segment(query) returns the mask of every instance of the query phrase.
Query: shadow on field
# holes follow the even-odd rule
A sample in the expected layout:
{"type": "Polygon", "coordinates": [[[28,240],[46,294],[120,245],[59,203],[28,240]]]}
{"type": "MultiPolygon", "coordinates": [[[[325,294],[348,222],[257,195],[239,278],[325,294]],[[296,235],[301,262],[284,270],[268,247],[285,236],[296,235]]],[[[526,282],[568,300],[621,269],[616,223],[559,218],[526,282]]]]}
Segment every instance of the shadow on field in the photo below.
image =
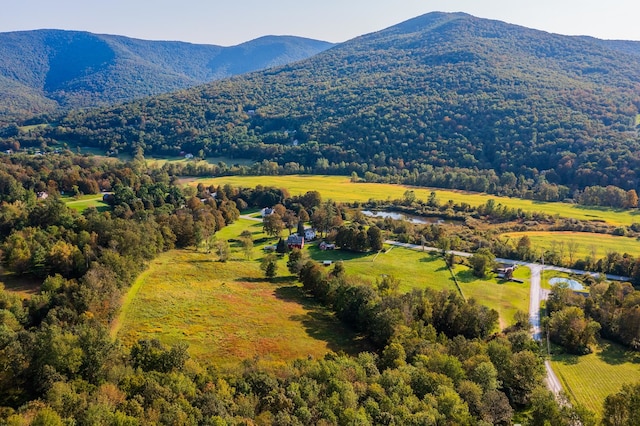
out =
{"type": "Polygon", "coordinates": [[[291,319],[300,323],[303,325],[307,334],[315,339],[325,341],[329,349],[335,352],[343,351],[354,354],[361,351],[367,350],[371,350],[365,342],[357,334],[350,331],[341,325],[331,312],[327,310],[316,302],[312,297],[306,295],[302,287],[298,286],[287,286],[276,289],[275,294],[278,299],[298,303],[310,312],[303,315],[292,315],[291,319]]]}
{"type": "Polygon", "coordinates": [[[196,259],[188,259],[182,260],[182,262],[190,264],[212,263],[219,263],[217,257],[212,254],[210,258],[196,259]]]}
{"type": "Polygon", "coordinates": [[[4,271],[0,266],[0,285],[4,284],[4,289],[7,291],[21,293],[25,295],[36,295],[39,291],[43,280],[29,275],[21,276],[4,271]]]}
{"type": "Polygon", "coordinates": [[[561,362],[566,365],[578,365],[580,361],[580,355],[576,355],[565,352],[563,348],[559,346],[552,344],[551,354],[552,354],[554,361],[561,362]]]}
{"type": "Polygon", "coordinates": [[[277,285],[281,285],[286,284],[293,283],[298,279],[294,276],[290,275],[288,276],[280,276],[269,279],[262,277],[239,277],[234,279],[234,281],[239,282],[259,282],[261,283],[266,282],[277,285]]]}
{"type": "Polygon", "coordinates": [[[605,341],[599,340],[600,352],[596,355],[604,362],[611,365],[617,365],[625,363],[629,363],[640,364],[640,354],[629,350],[624,350],[624,347],[605,341]]]}
{"type": "Polygon", "coordinates": [[[308,248],[308,252],[311,258],[316,261],[321,261],[330,260],[334,262],[342,260],[343,261],[357,260],[364,258],[371,257],[373,253],[369,252],[353,252],[345,250],[340,249],[330,250],[322,250],[316,245],[309,245],[308,248]]]}
{"type": "Polygon", "coordinates": [[[475,281],[479,278],[475,276],[471,270],[465,270],[457,273],[456,276],[459,282],[466,283],[474,282],[475,281]]]}

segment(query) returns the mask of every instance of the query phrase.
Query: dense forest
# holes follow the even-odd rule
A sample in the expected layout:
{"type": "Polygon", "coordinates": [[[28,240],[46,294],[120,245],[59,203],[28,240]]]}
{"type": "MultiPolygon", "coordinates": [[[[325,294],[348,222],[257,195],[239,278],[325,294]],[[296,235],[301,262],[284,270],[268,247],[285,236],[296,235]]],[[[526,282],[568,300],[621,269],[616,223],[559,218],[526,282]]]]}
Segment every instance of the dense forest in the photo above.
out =
{"type": "Polygon", "coordinates": [[[120,36],[95,34],[77,31],[37,30],[5,33],[0,34],[0,123],[44,113],[52,114],[61,109],[102,106],[152,95],[174,91],[234,75],[281,65],[304,59],[331,47],[331,43],[291,36],[268,36],[229,47],[174,42],[141,40],[120,36]]]}
{"type": "Polygon", "coordinates": [[[461,14],[432,13],[342,44],[295,64],[237,77],[169,95],[163,95],[107,109],[70,112],[39,132],[19,132],[11,137],[25,146],[38,140],[102,147],[106,151],[134,152],[139,147],[146,153],[176,155],[183,151],[200,157],[219,156],[273,161],[281,167],[354,171],[362,178],[368,171],[374,177],[396,176],[404,180],[416,180],[430,168],[455,171],[450,180],[458,180],[458,186],[490,187],[490,179],[477,182],[472,177],[490,172],[513,188],[524,182],[551,186],[551,195],[561,199],[586,186],[614,186],[626,191],[639,189],[638,132],[640,58],[631,47],[579,37],[560,36],[461,14]]]}

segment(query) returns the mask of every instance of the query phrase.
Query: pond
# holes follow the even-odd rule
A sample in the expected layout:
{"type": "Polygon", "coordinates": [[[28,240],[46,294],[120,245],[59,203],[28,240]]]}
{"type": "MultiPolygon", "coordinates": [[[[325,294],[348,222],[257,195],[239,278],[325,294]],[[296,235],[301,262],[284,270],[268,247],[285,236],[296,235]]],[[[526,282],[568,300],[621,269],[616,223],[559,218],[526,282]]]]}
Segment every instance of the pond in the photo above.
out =
{"type": "Polygon", "coordinates": [[[553,285],[560,283],[565,283],[569,286],[568,287],[575,291],[580,291],[585,290],[585,287],[579,282],[575,280],[567,278],[555,277],[550,279],[549,278],[549,282],[552,286],[553,285]]]}
{"type": "Polygon", "coordinates": [[[423,224],[444,223],[444,219],[437,217],[422,217],[398,212],[388,211],[381,210],[383,211],[362,210],[362,212],[365,216],[377,218],[390,218],[396,220],[404,220],[416,224],[423,224]]]}

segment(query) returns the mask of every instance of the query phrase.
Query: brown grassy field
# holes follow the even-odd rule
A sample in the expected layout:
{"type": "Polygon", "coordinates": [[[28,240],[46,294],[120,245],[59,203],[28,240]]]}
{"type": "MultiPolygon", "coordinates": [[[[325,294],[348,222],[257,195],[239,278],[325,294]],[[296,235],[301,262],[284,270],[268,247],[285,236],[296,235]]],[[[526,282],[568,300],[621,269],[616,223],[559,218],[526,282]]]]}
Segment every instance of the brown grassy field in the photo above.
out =
{"type": "Polygon", "coordinates": [[[274,283],[264,280],[257,262],[236,260],[223,263],[215,261],[215,255],[200,252],[175,250],[162,255],[151,263],[147,272],[140,277],[131,300],[126,301],[116,332],[127,345],[141,338],[157,338],[168,345],[182,340],[190,345],[190,352],[196,359],[205,360],[223,368],[232,368],[245,359],[258,358],[265,362],[277,363],[305,356],[321,357],[329,351],[357,352],[368,347],[355,334],[341,325],[331,313],[304,295],[300,286],[288,278],[276,279],[274,283]]]}

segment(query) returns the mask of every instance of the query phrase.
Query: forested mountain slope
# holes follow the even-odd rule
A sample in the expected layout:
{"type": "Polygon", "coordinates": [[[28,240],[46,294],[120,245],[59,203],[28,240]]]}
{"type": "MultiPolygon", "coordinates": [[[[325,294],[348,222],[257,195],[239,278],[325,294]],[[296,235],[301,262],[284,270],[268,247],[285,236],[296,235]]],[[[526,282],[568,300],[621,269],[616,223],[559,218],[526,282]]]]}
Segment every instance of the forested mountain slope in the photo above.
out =
{"type": "Polygon", "coordinates": [[[268,36],[231,47],[160,41],[148,41],[112,35],[102,35],[85,32],[53,30],[0,33],[0,113],[15,115],[54,111],[58,108],[98,106],[181,89],[237,74],[284,64],[309,57],[332,46],[330,43],[291,36],[268,36]]]}
{"type": "Polygon", "coordinates": [[[133,150],[140,146],[147,152],[177,153],[181,150],[278,161],[281,165],[291,161],[306,166],[328,163],[344,164],[358,163],[358,171],[374,170],[378,173],[421,170],[427,165],[492,170],[498,175],[536,179],[580,188],[589,185],[616,185],[625,189],[638,188],[639,142],[636,124],[640,100],[640,58],[598,40],[557,35],[463,14],[430,13],[381,31],[357,38],[303,61],[109,109],[69,113],[48,136],[70,142],[133,150]]]}

